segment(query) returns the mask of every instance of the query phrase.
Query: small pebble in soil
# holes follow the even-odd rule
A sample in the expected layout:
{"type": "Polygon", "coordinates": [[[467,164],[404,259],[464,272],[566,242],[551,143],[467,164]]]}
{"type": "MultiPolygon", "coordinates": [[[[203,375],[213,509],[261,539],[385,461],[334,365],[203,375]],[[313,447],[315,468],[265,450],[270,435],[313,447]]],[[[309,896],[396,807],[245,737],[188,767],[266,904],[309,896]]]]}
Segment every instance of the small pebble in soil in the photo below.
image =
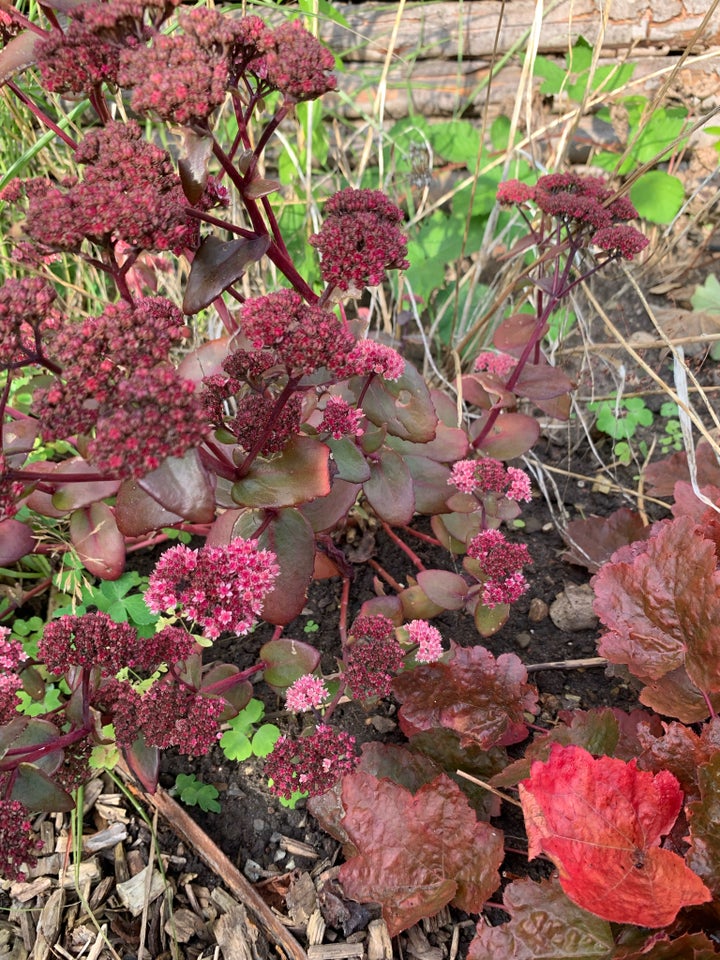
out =
{"type": "Polygon", "coordinates": [[[515,640],[518,646],[522,649],[527,649],[532,641],[532,637],[530,633],[522,631],[515,635],[515,640]]]}
{"type": "Polygon", "coordinates": [[[538,623],[542,621],[547,617],[549,608],[547,603],[539,597],[533,597],[530,602],[528,616],[529,620],[534,623],[538,623]]]}

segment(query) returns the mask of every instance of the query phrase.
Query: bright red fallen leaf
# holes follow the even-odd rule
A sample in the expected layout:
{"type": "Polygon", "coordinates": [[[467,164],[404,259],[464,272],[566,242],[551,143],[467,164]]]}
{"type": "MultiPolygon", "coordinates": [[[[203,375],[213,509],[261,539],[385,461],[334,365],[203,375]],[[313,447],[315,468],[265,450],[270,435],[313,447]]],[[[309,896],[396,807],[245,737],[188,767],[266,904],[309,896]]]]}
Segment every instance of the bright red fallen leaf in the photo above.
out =
{"type": "Polygon", "coordinates": [[[341,825],[358,853],[341,866],[339,878],[347,897],[358,901],[380,903],[391,936],[436,913],[449,902],[468,912],[478,913],[500,883],[498,869],[504,857],[502,832],[477,819],[460,788],[444,774],[424,785],[414,794],[388,779],[379,779],[362,771],[343,778],[342,803],[346,812],[341,825]]]}
{"type": "Polygon", "coordinates": [[[554,747],[547,763],[533,763],[530,777],[519,786],[529,843],[529,858],[545,853],[557,866],[563,891],[578,905],[606,920],[655,928],[670,925],[682,907],[712,900],[711,892],[679,856],[659,847],[660,838],[671,830],[683,803],[677,779],[665,770],[654,774],[638,771],[634,760],[628,763],[609,757],[595,758],[581,747],[554,747]]]}

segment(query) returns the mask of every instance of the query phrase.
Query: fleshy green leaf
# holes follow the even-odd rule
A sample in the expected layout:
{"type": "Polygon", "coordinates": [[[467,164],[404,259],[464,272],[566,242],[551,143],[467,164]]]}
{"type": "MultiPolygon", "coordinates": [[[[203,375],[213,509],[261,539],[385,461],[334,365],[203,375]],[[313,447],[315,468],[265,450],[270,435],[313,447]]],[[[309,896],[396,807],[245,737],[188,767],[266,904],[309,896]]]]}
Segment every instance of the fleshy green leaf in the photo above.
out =
{"type": "Polygon", "coordinates": [[[320,661],[320,652],[315,648],[303,642],[286,638],[269,641],[260,648],[259,657],[266,665],[264,680],[280,694],[302,675],[314,672],[320,661]]]}
{"type": "Polygon", "coordinates": [[[103,502],[95,502],[86,507],[75,510],[71,515],[69,529],[72,542],[82,563],[89,572],[99,578],[110,580],[120,577],[124,569],[125,561],[125,538],[118,528],[113,511],[103,502]]]}
{"type": "Polygon", "coordinates": [[[242,506],[273,508],[298,505],[329,494],[330,488],[329,465],[330,450],[327,445],[308,437],[296,436],[286,446],[280,455],[271,460],[256,459],[245,477],[234,485],[232,491],[233,500],[242,506]]]}
{"type": "Polygon", "coordinates": [[[424,443],[434,439],[438,420],[428,387],[424,379],[411,363],[406,362],[404,374],[397,381],[385,381],[378,377],[373,378],[363,400],[362,408],[369,420],[378,426],[385,427],[390,435],[417,443],[424,443]]]}
{"type": "Polygon", "coordinates": [[[363,485],[363,491],[374,511],[385,521],[395,526],[409,523],[415,511],[415,501],[412,478],[409,469],[400,455],[389,449],[383,449],[370,464],[370,478],[363,485]]]}

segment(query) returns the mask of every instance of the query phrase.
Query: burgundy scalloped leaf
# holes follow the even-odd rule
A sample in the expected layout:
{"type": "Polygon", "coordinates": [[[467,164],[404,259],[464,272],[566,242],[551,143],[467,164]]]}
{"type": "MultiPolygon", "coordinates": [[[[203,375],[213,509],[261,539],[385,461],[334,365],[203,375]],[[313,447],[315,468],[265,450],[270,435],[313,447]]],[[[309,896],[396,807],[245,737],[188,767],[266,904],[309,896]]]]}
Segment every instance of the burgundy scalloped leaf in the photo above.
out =
{"type": "Polygon", "coordinates": [[[0,86],[17,74],[36,62],[36,46],[46,38],[32,30],[25,30],[8,41],[0,51],[0,86]]]}
{"type": "Polygon", "coordinates": [[[213,482],[209,474],[202,464],[198,451],[192,448],[182,458],[168,457],[160,467],[137,480],[138,486],[168,511],[194,523],[207,523],[213,521],[215,514],[215,503],[213,482]]]}
{"type": "MultiPolygon", "coordinates": [[[[630,950],[618,949],[613,955],[613,960],[717,960],[718,954],[712,941],[703,933],[684,934],[673,940],[665,936],[653,935],[637,950],[630,950]]],[[[713,925],[717,921],[714,915],[710,921],[713,925]]]]}
{"type": "Polygon", "coordinates": [[[204,133],[197,133],[184,126],[182,133],[182,147],[181,154],[178,160],[178,171],[183,191],[189,203],[193,205],[199,201],[204,192],[208,177],[208,164],[212,155],[213,143],[211,135],[204,133]]]}
{"type": "Polygon", "coordinates": [[[260,660],[265,663],[264,679],[276,692],[281,693],[302,675],[309,673],[313,673],[320,663],[320,652],[309,644],[288,638],[280,638],[265,643],[261,648],[258,655],[260,660]]]}
{"type": "Polygon", "coordinates": [[[682,722],[687,724],[705,721],[709,714],[708,699],[716,713],[720,710],[720,693],[708,694],[706,699],[689,677],[685,668],[681,667],[666,674],[658,680],[648,680],[640,692],[639,699],[642,704],[657,713],[677,718],[682,722]]]}
{"type": "MultiPolygon", "coordinates": [[[[262,611],[263,620],[276,625],[286,625],[300,614],[306,603],[308,589],[313,576],[315,552],[315,540],[311,525],[296,508],[285,508],[273,515],[258,540],[260,547],[274,552],[280,569],[272,589],[265,599],[262,611]]],[[[234,527],[234,534],[250,539],[257,528],[257,515],[249,512],[240,516],[234,527]]]]}
{"type": "Polygon", "coordinates": [[[417,443],[425,443],[434,439],[438,420],[428,387],[423,377],[410,363],[406,361],[404,374],[397,381],[385,381],[378,377],[373,378],[363,398],[362,409],[370,421],[379,427],[385,427],[390,435],[417,443]]]}
{"type": "Polygon", "coordinates": [[[717,898],[720,894],[720,752],[716,752],[707,762],[700,765],[697,772],[700,798],[687,806],[690,830],[690,848],[686,857],[687,864],[707,885],[717,898]]]}
{"type": "Polygon", "coordinates": [[[401,525],[409,523],[415,513],[415,500],[412,476],[402,457],[392,450],[384,449],[370,463],[370,478],[363,485],[363,491],[369,503],[377,515],[388,523],[394,525],[401,525]]]}
{"type": "Polygon", "coordinates": [[[125,538],[118,528],[113,511],[104,502],[97,502],[74,511],[70,518],[69,530],[71,542],[84,566],[92,575],[104,580],[116,580],[123,574],[125,563],[125,538]]]}
{"type": "Polygon", "coordinates": [[[537,882],[527,879],[512,882],[505,889],[503,895],[503,910],[511,916],[509,922],[497,927],[479,926],[475,937],[469,946],[467,960],[572,960],[607,960],[614,955],[615,943],[610,923],[576,906],[564,893],[557,879],[552,878],[537,882]]]}
{"type": "Polygon", "coordinates": [[[10,798],[20,802],[33,812],[67,812],[75,808],[75,803],[72,797],[52,780],[48,774],[34,763],[20,763],[14,771],[15,777],[10,798]]]}
{"type": "Polygon", "coordinates": [[[483,646],[470,648],[455,647],[449,662],[423,665],[396,677],[393,682],[393,692],[402,705],[399,711],[399,725],[408,738],[432,728],[446,727],[460,734],[462,745],[476,744],[485,749],[519,742],[527,736],[525,713],[537,714],[537,690],[527,683],[527,670],[515,654],[501,654],[497,659],[483,646]]]}
{"type": "Polygon", "coordinates": [[[30,528],[20,521],[10,518],[0,522],[0,565],[5,566],[16,562],[32,552],[35,546],[35,541],[30,528]]]}
{"type": "Polygon", "coordinates": [[[681,723],[673,722],[668,724],[662,722],[662,732],[657,736],[646,723],[638,727],[639,744],[642,752],[639,761],[641,769],[655,772],[665,769],[672,773],[678,781],[684,793],[686,802],[699,796],[698,775],[698,767],[710,759],[713,749],[690,728],[681,723]]]}
{"type": "Polygon", "coordinates": [[[438,514],[449,512],[447,501],[452,488],[448,484],[450,469],[444,464],[423,456],[415,456],[403,455],[404,461],[411,475],[415,500],[415,512],[432,516],[438,514]]]}
{"type": "Polygon", "coordinates": [[[557,865],[563,890],[579,906],[608,921],[656,928],[670,925],[683,907],[712,900],[712,893],[679,856],[660,847],[660,838],[670,832],[682,807],[682,792],[676,779],[666,770],[655,775],[637,770],[635,760],[628,763],[609,757],[594,758],[583,748],[554,746],[548,762],[533,762],[530,778],[518,786],[529,843],[529,859],[544,853],[557,865]]]}
{"type": "Polygon", "coordinates": [[[464,608],[467,599],[468,585],[462,576],[453,572],[439,569],[425,569],[418,573],[417,580],[427,596],[435,603],[447,610],[459,610],[464,608]]]}
{"type": "Polygon", "coordinates": [[[478,822],[460,788],[444,774],[419,789],[416,795],[389,780],[376,778],[364,772],[356,772],[342,779],[342,804],[346,811],[343,827],[359,853],[341,865],[339,879],[347,896],[360,902],[379,902],[391,937],[425,917],[433,916],[449,903],[468,912],[479,912],[500,883],[498,869],[504,857],[502,833],[486,823],[478,822]]]}
{"type": "MultiPolygon", "coordinates": [[[[501,414],[496,420],[488,435],[476,449],[479,455],[490,457],[504,461],[511,460],[521,456],[530,450],[539,437],[540,425],[536,419],[526,414],[509,412],[501,414]]],[[[473,441],[479,436],[489,414],[486,413],[471,424],[470,436],[473,441]]]]}
{"type": "MultiPolygon", "coordinates": [[[[645,468],[643,476],[646,492],[652,496],[664,497],[673,495],[675,485],[678,481],[689,482],[690,478],[686,452],[677,452],[666,458],[653,462],[645,468]]],[[[697,481],[700,487],[707,485],[720,486],[720,465],[710,444],[702,438],[697,444],[696,453],[697,481]]]]}
{"type": "Polygon", "coordinates": [[[536,737],[526,748],[524,756],[510,764],[492,779],[492,785],[501,788],[515,787],[522,780],[530,776],[531,765],[533,761],[547,762],[554,744],[565,746],[574,745],[582,747],[594,756],[603,755],[613,756],[619,740],[620,732],[618,719],[612,708],[599,708],[587,711],[575,710],[563,722],[558,723],[541,736],[536,737]]]}
{"type": "Polygon", "coordinates": [[[594,573],[613,556],[616,550],[630,543],[649,538],[652,527],[645,523],[641,515],[623,506],[606,517],[593,516],[569,522],[562,536],[569,549],[562,556],[563,560],[583,567],[594,573]]]}
{"type": "Polygon", "coordinates": [[[242,277],[249,264],[259,261],[269,248],[270,242],[269,235],[223,241],[212,234],[204,239],[194,256],[183,299],[182,310],[187,315],[193,315],[206,307],[219,296],[232,284],[242,277]]]}
{"type": "MultiPolygon", "coordinates": [[[[690,482],[678,481],[675,485],[673,493],[674,501],[671,510],[674,517],[686,516],[690,517],[697,523],[702,523],[711,508],[696,495],[690,482]]],[[[720,486],[706,484],[699,487],[700,493],[713,503],[720,504],[720,486]]]]}
{"type": "Polygon", "coordinates": [[[243,506],[267,508],[276,508],[299,505],[328,494],[330,490],[329,457],[330,448],[325,444],[306,436],[294,436],[279,455],[271,460],[256,459],[245,477],[233,485],[232,495],[235,502],[243,506]]]}
{"type": "Polygon", "coordinates": [[[615,663],[625,664],[631,672],[644,679],[658,680],[671,671],[684,667],[693,683],[706,692],[720,692],[720,580],[714,542],[703,537],[702,532],[689,517],[681,517],[662,526],[656,536],[631,548],[634,555],[631,560],[605,564],[592,580],[596,598],[593,608],[609,631],[599,642],[599,653],[615,663]]]}

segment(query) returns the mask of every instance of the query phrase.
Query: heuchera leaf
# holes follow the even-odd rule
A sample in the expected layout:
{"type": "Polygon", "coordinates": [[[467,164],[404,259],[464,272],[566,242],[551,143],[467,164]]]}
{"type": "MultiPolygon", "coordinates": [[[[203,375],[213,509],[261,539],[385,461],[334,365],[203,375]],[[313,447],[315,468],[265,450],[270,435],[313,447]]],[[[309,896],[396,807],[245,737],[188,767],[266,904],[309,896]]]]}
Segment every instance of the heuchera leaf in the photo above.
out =
{"type": "Polygon", "coordinates": [[[638,950],[624,951],[616,951],[613,957],[619,960],[717,960],[718,954],[712,941],[702,932],[692,934],[685,934],[673,940],[664,936],[654,935],[638,950]]]}
{"type": "Polygon", "coordinates": [[[539,882],[525,879],[513,882],[505,889],[503,896],[503,908],[511,917],[510,922],[498,927],[479,928],[476,936],[470,945],[466,960],[576,960],[605,960],[613,955],[614,939],[609,923],[578,907],[567,897],[556,878],[539,882]]]}
{"type": "MultiPolygon", "coordinates": [[[[653,496],[662,497],[671,496],[678,481],[689,482],[690,476],[686,452],[679,452],[648,465],[644,472],[647,492],[653,496]]],[[[720,466],[710,445],[706,440],[702,439],[697,443],[696,454],[697,480],[700,487],[708,485],[720,486],[720,466]]]]}
{"type": "Polygon", "coordinates": [[[426,730],[443,727],[454,730],[460,735],[462,745],[476,744],[485,749],[495,746],[504,746],[523,740],[527,734],[524,713],[537,713],[537,690],[527,683],[527,670],[515,654],[502,654],[497,659],[483,646],[470,648],[455,648],[449,662],[424,665],[400,675],[393,680],[393,691],[402,704],[399,713],[399,723],[404,734],[409,737],[426,730]]]}
{"type": "Polygon", "coordinates": [[[684,666],[693,683],[704,692],[720,692],[720,579],[714,542],[703,538],[701,531],[689,517],[681,517],[663,526],[654,538],[632,547],[633,559],[605,564],[592,580],[596,596],[594,610],[611,632],[600,639],[599,652],[613,662],[626,664],[632,673],[645,679],[658,680],[671,671],[684,666]]]}
{"type": "Polygon", "coordinates": [[[585,567],[594,573],[621,547],[635,541],[645,539],[650,535],[651,527],[645,523],[640,514],[624,507],[615,511],[606,517],[592,516],[583,519],[570,521],[567,525],[563,538],[570,549],[563,555],[563,560],[585,567]]]}
{"type": "Polygon", "coordinates": [[[637,770],[635,761],[626,762],[608,757],[593,758],[588,752],[576,746],[554,747],[547,763],[533,762],[530,778],[518,786],[529,840],[529,858],[545,853],[557,866],[563,890],[577,905],[611,922],[635,924],[654,928],[670,925],[682,907],[709,901],[713,896],[699,877],[687,867],[681,857],[659,846],[660,838],[671,831],[682,805],[682,793],[676,779],[666,770],[655,775],[637,770]]]}
{"type": "Polygon", "coordinates": [[[716,897],[720,894],[720,751],[707,762],[700,766],[698,772],[700,799],[688,806],[691,845],[686,859],[689,867],[701,877],[716,897]]]}
{"type": "Polygon", "coordinates": [[[414,794],[387,779],[379,779],[361,771],[343,778],[342,802],[346,812],[342,825],[359,853],[341,866],[339,879],[347,896],[360,902],[379,902],[391,936],[436,913],[449,902],[466,911],[477,913],[499,885],[498,869],[504,857],[502,833],[488,824],[478,821],[458,786],[447,776],[441,775],[414,794]]]}

